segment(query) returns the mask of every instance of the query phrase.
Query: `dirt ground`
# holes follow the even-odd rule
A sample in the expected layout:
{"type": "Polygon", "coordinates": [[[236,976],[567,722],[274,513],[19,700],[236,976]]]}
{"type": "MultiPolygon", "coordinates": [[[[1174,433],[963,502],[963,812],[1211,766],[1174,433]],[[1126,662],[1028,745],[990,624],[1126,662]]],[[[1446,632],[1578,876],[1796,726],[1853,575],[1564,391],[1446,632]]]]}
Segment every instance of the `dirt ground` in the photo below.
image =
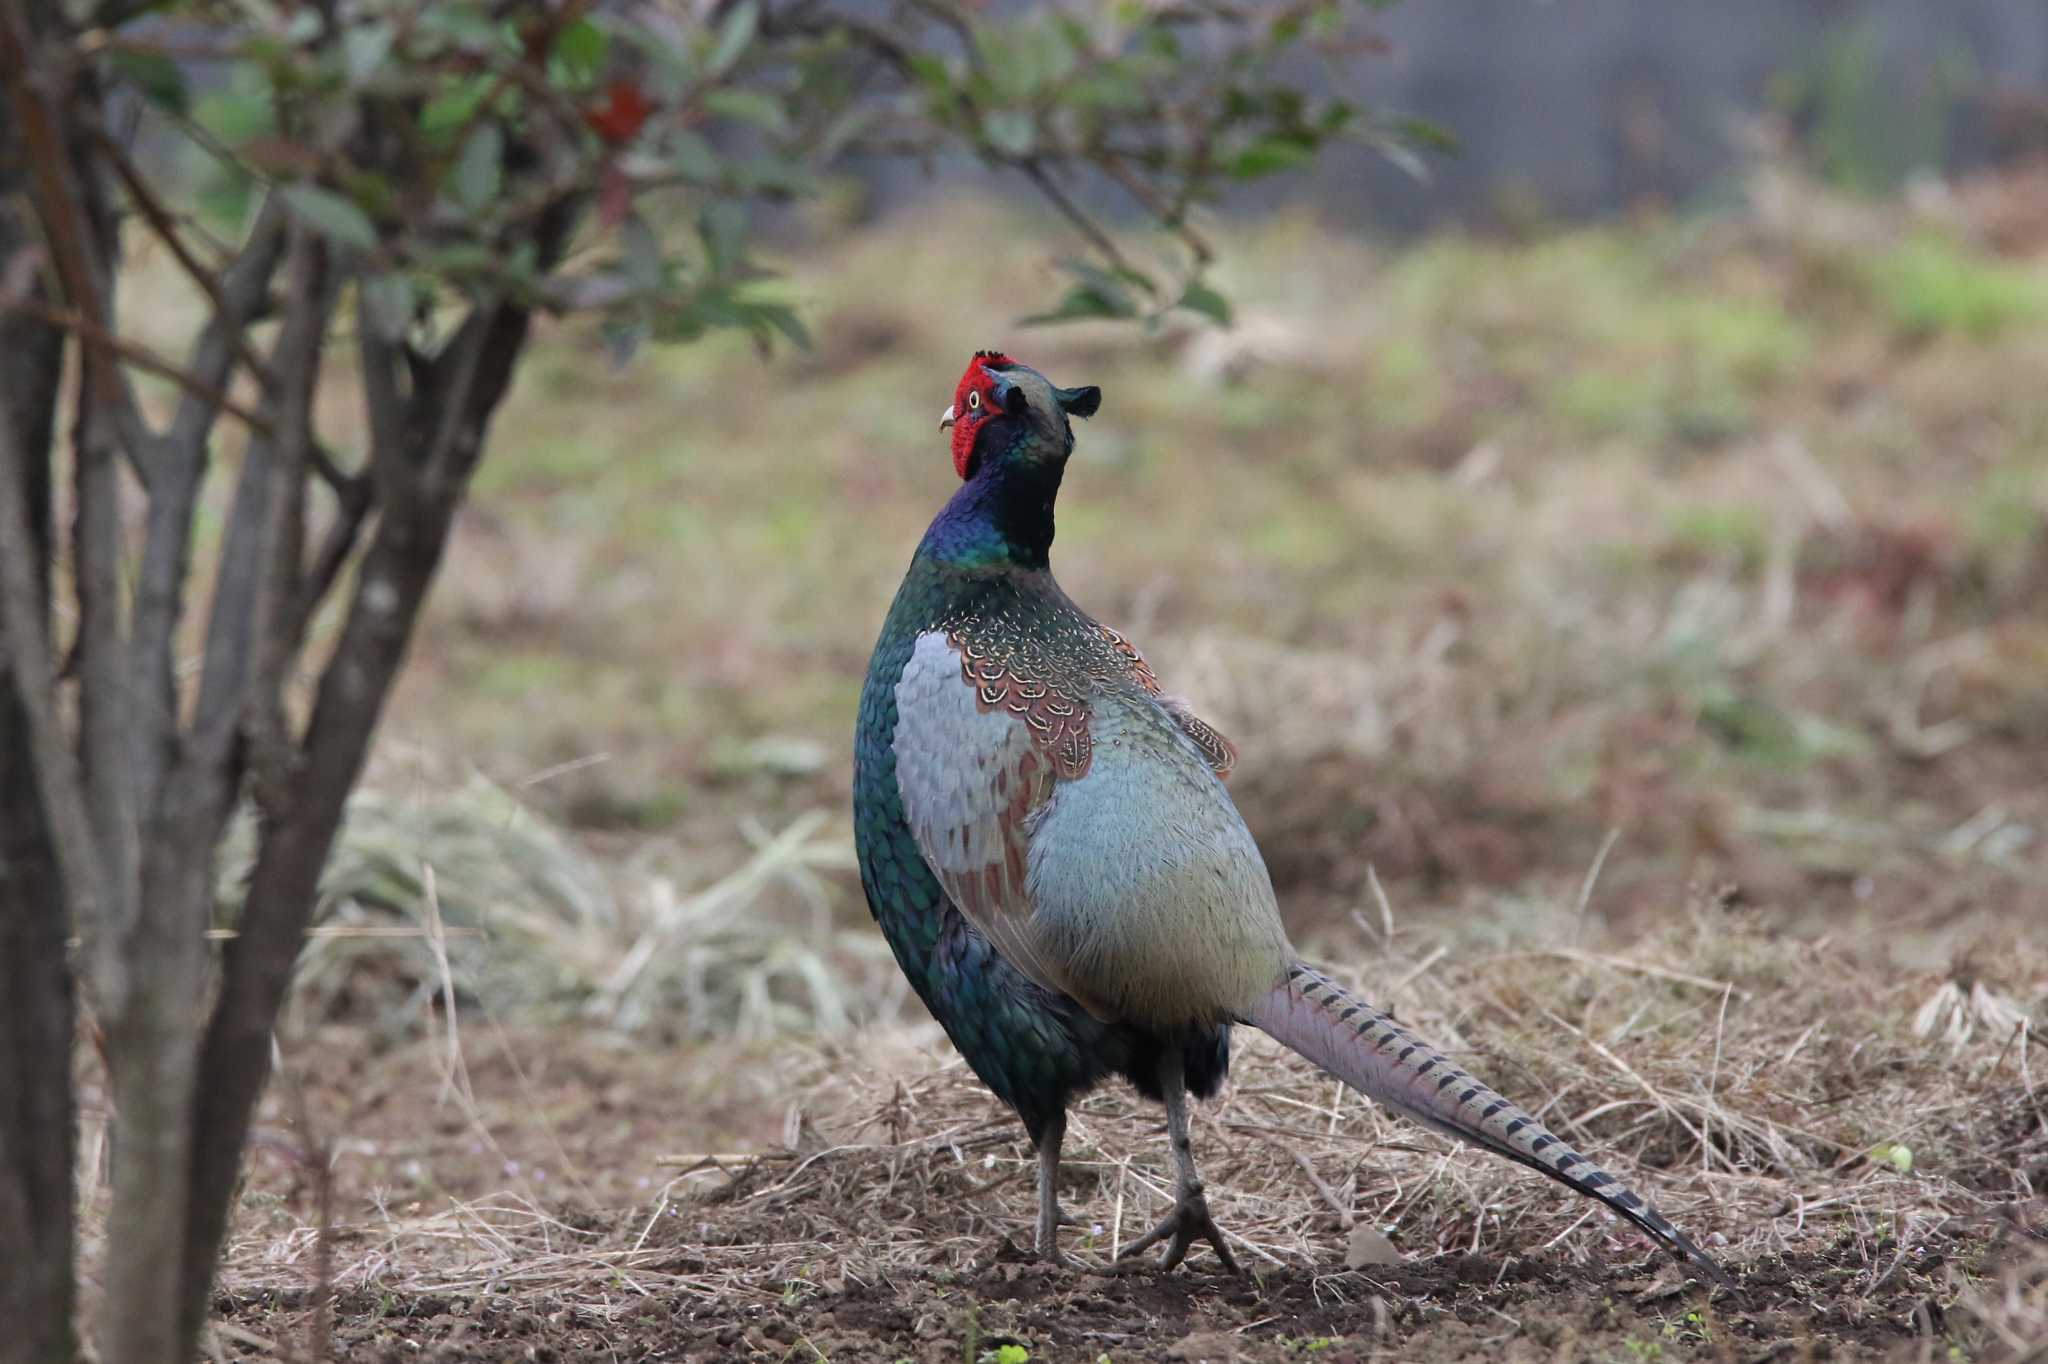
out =
{"type": "MultiPolygon", "coordinates": [[[[936,1272],[779,1296],[642,1298],[608,1321],[594,1321],[571,1305],[500,1304],[489,1294],[342,1294],[335,1302],[337,1351],[342,1357],[390,1360],[915,1360],[922,1364],[981,1359],[1354,1362],[1367,1360],[1952,1359],[1944,1336],[1959,1284],[1996,1266],[1998,1246],[1957,1234],[1922,1244],[1903,1265],[1891,1247],[1843,1244],[1741,1264],[1742,1291],[1711,1300],[1660,1265],[1641,1262],[1565,1267],[1477,1256],[1371,1273],[1345,1271],[1340,1263],[1233,1279],[1210,1268],[1098,1278],[1051,1270],[1005,1242],[973,1273],[936,1272]]],[[[304,1295],[279,1293],[223,1298],[223,1321],[264,1335],[304,1326],[304,1295]]],[[[671,1252],[678,1272],[701,1263],[702,1248],[683,1245],[671,1252]]]]}
{"type": "MultiPolygon", "coordinates": [[[[2026,1061],[1982,1034],[1959,1047],[1871,1029],[1857,1008],[1894,1012],[1928,981],[1880,983],[1844,968],[1810,973],[1822,1014],[1800,1075],[1770,1075],[1780,1017],[1727,1023],[1714,1158],[1660,1149],[1683,1136],[1653,1115],[1619,1129],[1603,1114],[1628,1104],[1597,1089],[1570,1102],[1596,1115],[1575,1130],[1718,1256],[1740,1286],[1710,1295],[1631,1231],[1521,1169],[1449,1147],[1336,1092],[1261,1040],[1244,1048],[1227,1098],[1201,1111],[1195,1136],[1220,1222],[1241,1237],[1246,1276],[1224,1275],[1205,1249],[1171,1275],[1146,1266],[1111,1277],[1046,1268],[1028,1253],[1032,1161],[1018,1129],[924,1025],[872,1029],[845,1043],[661,1050],[575,1026],[502,1030],[471,1020],[454,1043],[432,1019],[407,1041],[364,1027],[329,1026],[290,1047],[257,1144],[217,1303],[215,1351],[225,1359],[1048,1361],[2040,1359],[2048,1336],[2048,1206],[2028,1194],[2048,1182],[2048,1131],[2026,1061]],[[1911,1173],[1835,1139],[1880,1130],[1911,1138],[1911,1173]],[[1378,1252],[1347,1268],[1353,1228],[1387,1230],[1378,1252]],[[1751,1149],[1774,1104],[1801,1114],[1751,1149]],[[1632,1155],[1602,1148],[1633,1133],[1632,1155]]],[[[1158,1116],[1124,1091],[1103,1091],[1077,1110],[1062,1181],[1075,1252],[1098,1263],[1155,1216],[1165,1163],[1158,1116]]],[[[1579,975],[1499,962],[1472,970],[1509,1004],[1537,984],[1578,995],[1579,975]]],[[[1538,1057],[1489,1053],[1478,1061],[1558,1099],[1585,1080],[1538,1057]]],[[[1631,974],[1585,1002],[1585,1021],[1653,1008],[1669,984],[1631,974]]],[[[1690,1054],[1629,1048],[1630,1068],[1653,1093],[1679,1084],[1690,1054]]],[[[1444,988],[1469,1000],[1471,980],[1454,973],[1444,988]]]]}

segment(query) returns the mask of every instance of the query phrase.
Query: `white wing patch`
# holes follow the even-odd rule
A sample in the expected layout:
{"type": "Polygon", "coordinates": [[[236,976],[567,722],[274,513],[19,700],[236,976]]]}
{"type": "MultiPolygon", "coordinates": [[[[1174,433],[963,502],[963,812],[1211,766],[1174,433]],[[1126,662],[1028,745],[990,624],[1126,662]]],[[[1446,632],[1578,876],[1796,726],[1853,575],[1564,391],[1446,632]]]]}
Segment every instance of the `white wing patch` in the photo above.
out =
{"type": "Polygon", "coordinates": [[[921,634],[896,688],[898,722],[894,737],[898,783],[910,829],[924,859],[961,913],[993,942],[1006,959],[1038,983],[1088,1004],[1038,937],[1027,887],[1030,833],[1054,789],[1053,767],[1033,741],[1031,729],[1012,712],[982,709],[962,672],[961,658],[940,632],[921,634]]]}

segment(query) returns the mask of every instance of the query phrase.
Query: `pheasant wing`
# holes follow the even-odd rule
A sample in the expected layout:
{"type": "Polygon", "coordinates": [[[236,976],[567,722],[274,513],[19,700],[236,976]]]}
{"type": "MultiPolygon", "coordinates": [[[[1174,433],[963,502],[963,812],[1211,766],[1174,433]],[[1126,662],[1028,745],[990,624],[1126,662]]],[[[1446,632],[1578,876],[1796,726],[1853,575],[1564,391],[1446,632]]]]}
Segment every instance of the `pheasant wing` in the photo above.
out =
{"type": "Polygon", "coordinates": [[[1028,719],[1006,707],[985,706],[963,674],[962,659],[942,632],[921,635],[896,686],[898,720],[894,736],[897,781],[908,825],[924,859],[956,907],[1010,963],[1039,985],[1070,997],[1101,1016],[1108,1016],[1077,987],[1035,922],[1027,884],[1030,833],[1059,781],[1056,759],[1047,752],[1028,719]]]}

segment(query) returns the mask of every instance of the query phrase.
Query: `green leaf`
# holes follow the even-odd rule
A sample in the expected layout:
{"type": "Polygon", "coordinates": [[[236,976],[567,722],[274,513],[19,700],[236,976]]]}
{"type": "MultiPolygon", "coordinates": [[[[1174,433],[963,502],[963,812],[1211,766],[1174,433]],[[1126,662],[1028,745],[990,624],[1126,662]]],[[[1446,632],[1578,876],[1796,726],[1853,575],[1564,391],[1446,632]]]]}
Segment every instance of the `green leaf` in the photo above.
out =
{"type": "Polygon", "coordinates": [[[296,47],[312,44],[321,37],[326,22],[319,10],[309,6],[291,14],[283,28],[282,39],[285,44],[296,47]]]}
{"type": "Polygon", "coordinates": [[[1229,327],[1233,320],[1231,307],[1227,299],[1211,287],[1199,280],[1190,280],[1175,306],[1207,317],[1222,326],[1229,327]]]}
{"type": "Polygon", "coordinates": [[[473,214],[481,213],[498,198],[502,182],[503,135],[496,122],[485,121],[477,126],[468,139],[452,171],[450,186],[458,203],[473,214]]]}
{"type": "Polygon", "coordinates": [[[1393,134],[1411,144],[1428,150],[1451,154],[1459,152],[1461,148],[1458,138],[1454,133],[1429,120],[1412,116],[1403,116],[1391,120],[1388,125],[1393,134]]]}
{"type": "Polygon", "coordinates": [[[427,101],[419,115],[419,124],[422,132],[431,139],[441,138],[467,124],[488,94],[496,87],[496,77],[480,72],[464,78],[427,101]]]}
{"type": "Polygon", "coordinates": [[[486,53],[499,46],[505,34],[480,5],[469,3],[436,3],[419,7],[415,24],[420,33],[443,40],[455,48],[477,54],[486,53]]]}
{"type": "Polygon", "coordinates": [[[858,107],[850,109],[833,121],[819,141],[815,154],[819,162],[828,164],[835,160],[854,139],[858,137],[877,121],[880,111],[871,107],[858,107]]]}
{"type": "Polygon", "coordinates": [[[136,87],[148,101],[179,116],[186,114],[191,102],[182,70],[172,58],[160,51],[144,50],[124,46],[110,48],[109,57],[114,69],[128,82],[136,87]]]}
{"type": "Polygon", "coordinates": [[[394,44],[396,29],[391,20],[381,19],[351,27],[343,34],[342,47],[343,71],[350,86],[359,87],[367,85],[384,72],[394,44]]]}
{"type": "Polygon", "coordinates": [[[713,74],[723,74],[736,63],[753,41],[758,28],[759,10],[755,0],[743,0],[728,15],[722,26],[710,59],[709,68],[713,74]]]}
{"type": "Polygon", "coordinates": [[[909,66],[913,74],[930,89],[937,91],[949,91],[952,83],[950,70],[943,59],[925,52],[913,52],[908,55],[909,66]]]}
{"type": "Polygon", "coordinates": [[[359,206],[350,199],[315,185],[301,183],[284,187],[282,193],[291,210],[311,227],[339,245],[367,251],[375,248],[378,242],[376,227],[359,206]]]}
{"type": "Polygon", "coordinates": [[[698,228],[713,272],[724,274],[731,271],[743,256],[748,220],[744,206],[729,199],[719,198],[707,204],[699,217],[698,228]]]}
{"type": "Polygon", "coordinates": [[[983,134],[990,145],[1000,151],[1013,156],[1023,156],[1031,150],[1036,140],[1036,125],[1034,115],[1028,110],[1009,109],[994,111],[985,115],[982,122],[983,134]]]}
{"type": "Polygon", "coordinates": [[[1128,265],[1116,264],[1106,269],[1084,258],[1063,258],[1057,262],[1062,269],[1106,298],[1128,298],[1126,286],[1136,289],[1155,299],[1159,294],[1158,286],[1150,277],[1128,265]]]}
{"type": "Polygon", "coordinates": [[[1130,319],[1138,316],[1138,310],[1130,298],[1120,290],[1108,291],[1096,283],[1082,282],[1071,286],[1055,309],[1047,313],[1031,315],[1018,320],[1017,326],[1039,326],[1062,322],[1091,319],[1130,319]]]}
{"type": "Polygon", "coordinates": [[[419,259],[421,264],[433,272],[455,279],[492,274],[498,263],[497,254],[489,248],[475,242],[453,242],[421,253],[419,259]]]}
{"type": "MultiPolygon", "coordinates": [[[[1131,266],[1118,264],[1111,267],[1109,275],[1121,283],[1130,285],[1153,297],[1158,297],[1159,288],[1149,276],[1131,266]]],[[[1087,279],[1093,268],[1082,263],[1075,263],[1068,266],[1087,279]]]]}
{"type": "Polygon", "coordinates": [[[404,338],[411,326],[416,300],[416,293],[412,282],[406,275],[394,272],[384,272],[367,277],[360,285],[365,311],[377,333],[388,341],[396,342],[404,338]]]}
{"type": "Polygon", "coordinates": [[[762,154],[739,161],[733,168],[733,185],[742,192],[793,197],[808,197],[816,192],[815,181],[802,161],[795,158],[762,154]]]}
{"type": "Polygon", "coordinates": [[[560,75],[568,84],[581,84],[595,80],[604,67],[610,39],[606,32],[585,17],[565,26],[557,35],[552,55],[560,67],[560,75]]]}
{"type": "Polygon", "coordinates": [[[1259,139],[1233,158],[1227,166],[1228,173],[1236,178],[1249,179],[1298,168],[1313,158],[1314,146],[1298,137],[1275,135],[1259,139]]]}
{"type": "Polygon", "coordinates": [[[638,212],[628,215],[620,225],[621,271],[635,287],[644,292],[654,292],[666,282],[668,263],[658,235],[638,212]]]}
{"type": "Polygon", "coordinates": [[[781,101],[764,90],[745,88],[718,88],[705,93],[704,106],[716,114],[750,123],[776,134],[787,130],[788,124],[787,114],[781,101]]]}
{"type": "Polygon", "coordinates": [[[753,302],[745,305],[746,311],[752,314],[752,324],[758,335],[764,328],[774,331],[799,348],[809,350],[812,343],[810,335],[794,308],[787,304],[767,302],[753,302]]]}
{"type": "Polygon", "coordinates": [[[193,107],[192,118],[225,144],[236,145],[276,131],[276,92],[266,72],[253,65],[237,63],[231,67],[225,88],[202,95],[193,107]]]}
{"type": "Polygon", "coordinates": [[[674,130],[665,137],[663,147],[668,163],[677,174],[688,180],[701,183],[716,181],[722,176],[723,169],[710,144],[694,133],[683,130],[674,130]]]}

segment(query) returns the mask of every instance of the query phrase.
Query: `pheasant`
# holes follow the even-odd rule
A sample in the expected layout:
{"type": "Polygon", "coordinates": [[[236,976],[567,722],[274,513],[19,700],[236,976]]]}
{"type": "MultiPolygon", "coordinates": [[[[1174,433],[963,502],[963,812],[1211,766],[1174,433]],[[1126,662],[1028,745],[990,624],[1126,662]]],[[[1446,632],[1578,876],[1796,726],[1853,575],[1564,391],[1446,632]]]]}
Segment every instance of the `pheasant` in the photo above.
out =
{"type": "Polygon", "coordinates": [[[1176,1177],[1176,1205],[1119,1259],[1163,1243],[1161,1267],[1177,1267],[1200,1240],[1234,1273],[1237,1264],[1208,1208],[1189,1139],[1188,1096],[1213,1097],[1228,1073],[1232,1026],[1253,1024],[1381,1104],[1427,1126],[1531,1167],[1610,1208],[1719,1283],[1729,1282],[1711,1259],[1650,1206],[1527,1113],[1294,954],[1261,855],[1222,782],[1237,757],[1230,741],[1163,690],[1137,647],[1069,599],[1049,571],[1054,503],[1074,441],[1071,421],[1098,411],[1098,387],[1061,388],[997,351],[976,352],[941,420],[962,485],[926,531],[880,632],[858,708],[854,797],[858,858],[868,903],[906,978],[981,1080],[1020,1117],[1038,1154],[1037,1251],[1062,1266],[1056,1179],[1069,1102],[1117,1074],[1164,1107],[1176,1177]]]}

